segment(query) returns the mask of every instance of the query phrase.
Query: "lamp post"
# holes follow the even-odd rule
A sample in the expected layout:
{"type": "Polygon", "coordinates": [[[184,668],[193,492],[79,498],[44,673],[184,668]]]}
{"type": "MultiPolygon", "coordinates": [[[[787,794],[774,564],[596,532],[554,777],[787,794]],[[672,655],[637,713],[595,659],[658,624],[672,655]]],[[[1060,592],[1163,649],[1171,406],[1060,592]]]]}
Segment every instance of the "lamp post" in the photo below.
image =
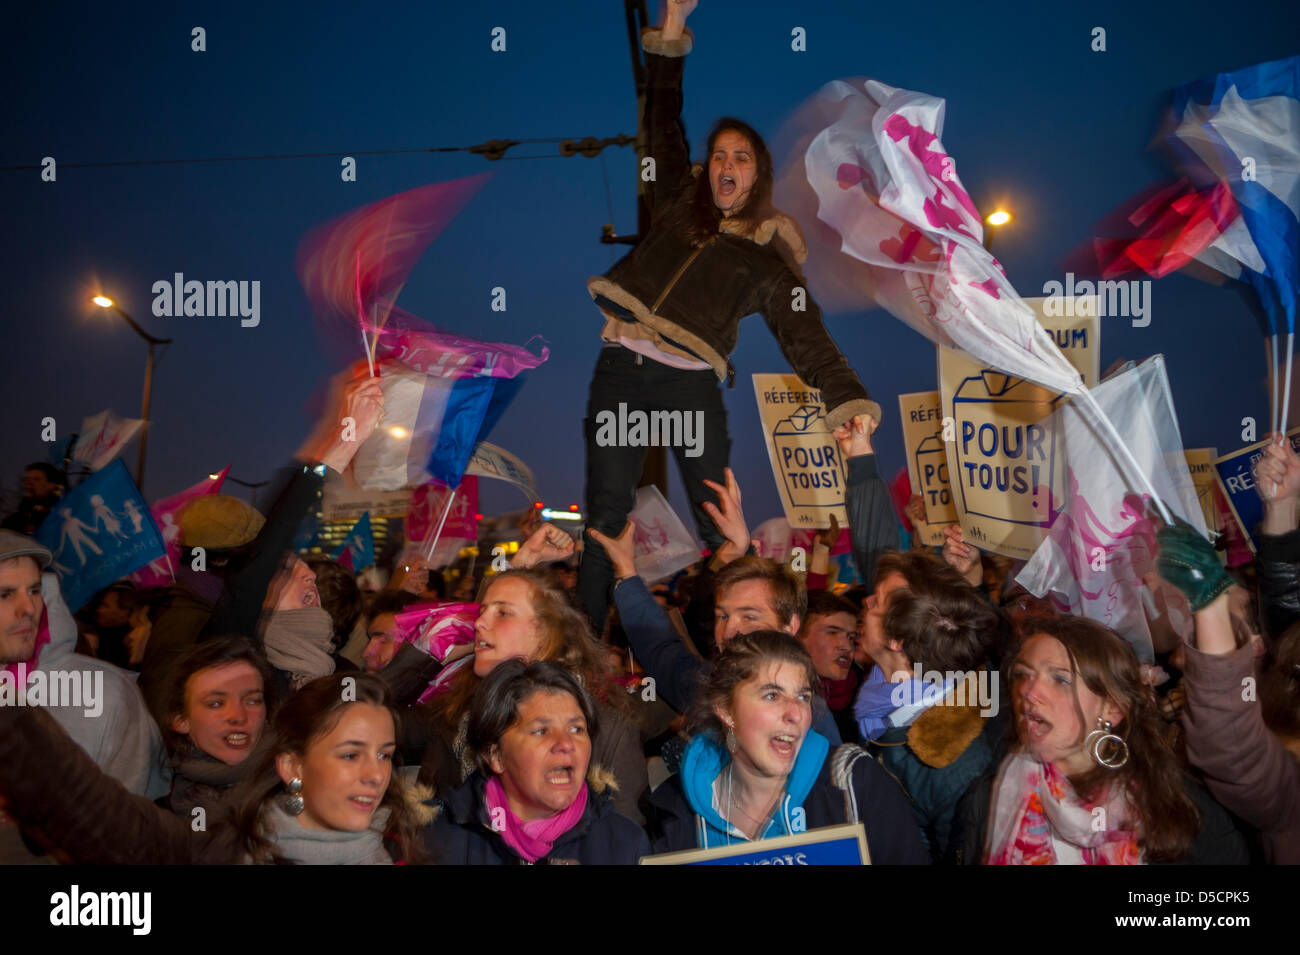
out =
{"type": "Polygon", "coordinates": [[[1004,209],[1000,208],[986,216],[985,223],[992,228],[986,230],[984,242],[984,247],[987,251],[991,251],[994,235],[997,229],[1007,224],[1012,221],[1013,217],[1009,212],[1004,209]]]}
{"type": "MultiPolygon", "coordinates": [[[[270,481],[265,481],[253,483],[244,481],[227,474],[225,479],[234,483],[250,489],[250,504],[256,508],[256,489],[266,485],[270,481]]],[[[211,473],[208,478],[215,480],[221,475],[218,473],[211,473]]]]}
{"type": "Polygon", "coordinates": [[[143,330],[135,320],[109,298],[102,295],[98,295],[93,298],[93,303],[102,308],[111,309],[121,316],[137,334],[141,336],[148,344],[148,353],[144,380],[141,415],[142,419],[136,477],[136,483],[142,494],[144,486],[143,479],[150,421],[149,416],[153,373],[155,360],[154,349],[156,345],[170,344],[173,340],[154,337],[143,330]]]}

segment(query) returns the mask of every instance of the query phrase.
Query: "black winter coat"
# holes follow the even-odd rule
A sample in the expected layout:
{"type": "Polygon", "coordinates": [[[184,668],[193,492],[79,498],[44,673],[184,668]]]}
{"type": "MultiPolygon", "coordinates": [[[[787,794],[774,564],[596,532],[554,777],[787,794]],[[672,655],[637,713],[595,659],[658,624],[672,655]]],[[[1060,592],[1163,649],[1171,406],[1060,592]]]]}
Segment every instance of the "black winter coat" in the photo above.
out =
{"type": "MultiPolygon", "coordinates": [[[[484,800],[486,778],[476,770],[464,784],[438,803],[441,809],[433,826],[426,828],[425,845],[434,863],[446,865],[520,865],[527,864],[492,827],[484,800]]],[[[550,853],[534,864],[632,865],[651,851],[645,832],[635,823],[615,811],[604,783],[589,782],[588,802],[582,817],[574,827],[556,840],[550,853]]]]}
{"type": "Polygon", "coordinates": [[[687,201],[701,170],[691,168],[688,143],[681,120],[683,59],[693,43],[689,30],[680,40],[664,41],[658,29],[643,32],[647,77],[645,112],[648,146],[646,155],[655,161],[654,177],[646,184],[652,223],[645,238],[603,276],[590,279],[588,289],[606,311],[625,321],[639,322],[709,363],[721,380],[735,375],[727,356],[736,348],[739,320],[753,313],[762,314],[792,368],[807,385],[820,391],[827,410],[827,427],[833,429],[861,412],[879,418],[881,413],[824,327],[820,310],[806,293],[806,281],[794,270],[806,251],[795,220],[772,210],[759,222],[724,218],[718,231],[697,248],[666,221],[675,204],[687,201]]]}

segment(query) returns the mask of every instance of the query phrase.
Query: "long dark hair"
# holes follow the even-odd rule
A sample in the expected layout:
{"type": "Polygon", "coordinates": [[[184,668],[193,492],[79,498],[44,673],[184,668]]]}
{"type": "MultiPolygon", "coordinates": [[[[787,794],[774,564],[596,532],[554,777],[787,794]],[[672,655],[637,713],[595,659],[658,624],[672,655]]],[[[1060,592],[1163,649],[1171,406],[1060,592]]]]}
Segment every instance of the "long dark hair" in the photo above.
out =
{"type": "MultiPolygon", "coordinates": [[[[287,860],[279,853],[266,828],[265,813],[271,801],[283,794],[285,786],[277,770],[277,756],[287,753],[303,756],[312,743],[331,732],[342,717],[344,710],[355,702],[387,707],[393,718],[395,729],[400,727],[400,716],[385,684],[373,675],[356,673],[336,674],[310,681],[302,687],[281,707],[272,727],[272,740],[257,771],[242,784],[234,800],[234,818],[241,845],[254,863],[287,864],[287,860]]],[[[383,837],[397,848],[400,861],[415,863],[426,861],[420,836],[421,827],[414,810],[406,801],[404,785],[395,767],[379,807],[390,810],[383,837]]]]}
{"type": "Polygon", "coordinates": [[[740,133],[752,146],[757,169],[755,182],[743,206],[730,217],[738,223],[752,228],[773,212],[772,197],[774,178],[774,164],[770,151],[760,134],[749,124],[733,117],[722,117],[715,122],[709,134],[703,170],[694,177],[695,181],[676,196],[666,214],[668,227],[687,238],[692,246],[699,246],[718,233],[723,214],[714,202],[708,171],[708,163],[720,134],[728,130],[740,133]]]}
{"type": "Polygon", "coordinates": [[[169,753],[175,756],[187,756],[192,745],[188,736],[173,729],[172,724],[176,717],[185,715],[187,685],[190,678],[202,670],[242,662],[251,666],[261,675],[268,723],[273,719],[276,703],[276,683],[273,671],[261,650],[248,639],[238,636],[227,636],[205,641],[195,646],[180,659],[170,671],[159,703],[160,709],[155,715],[169,753]]]}
{"type": "MultiPolygon", "coordinates": [[[[1137,812],[1137,841],[1148,861],[1174,861],[1186,854],[1200,830],[1201,818],[1184,785],[1184,773],[1166,739],[1154,692],[1142,679],[1139,660],[1128,642],[1109,628],[1083,617],[1031,618],[1022,629],[1026,640],[1040,633],[1058,640],[1066,649],[1072,669],[1092,693],[1115,704],[1124,715],[1113,730],[1126,741],[1130,759],[1118,770],[1098,766],[1070,780],[1078,796],[1093,803],[1112,786],[1122,787],[1137,812]]],[[[1079,744],[1095,727],[1086,725],[1075,684],[1074,705],[1081,726],[1079,744]]],[[[1019,646],[1008,660],[1012,667],[1021,650],[1019,646]]]]}

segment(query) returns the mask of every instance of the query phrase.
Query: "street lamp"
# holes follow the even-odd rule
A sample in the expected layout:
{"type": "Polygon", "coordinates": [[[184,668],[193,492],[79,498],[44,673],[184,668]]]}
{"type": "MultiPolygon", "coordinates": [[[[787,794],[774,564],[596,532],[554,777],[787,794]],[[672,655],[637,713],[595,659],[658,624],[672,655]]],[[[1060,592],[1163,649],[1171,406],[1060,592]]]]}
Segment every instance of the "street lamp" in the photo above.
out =
{"type": "Polygon", "coordinates": [[[95,305],[105,309],[111,309],[121,316],[137,334],[141,336],[148,344],[148,354],[144,380],[141,415],[142,419],[136,477],[136,483],[142,494],[144,486],[143,477],[146,457],[147,439],[150,422],[149,415],[154,364],[154,349],[156,345],[170,344],[173,340],[158,338],[151,335],[142,329],[135,320],[109,298],[102,295],[96,295],[92,300],[95,305]]]}
{"type": "Polygon", "coordinates": [[[1002,208],[998,208],[986,217],[985,223],[992,228],[986,229],[984,244],[985,250],[991,250],[994,234],[996,230],[1012,221],[1013,217],[1009,212],[1002,208]]]}
{"type": "MultiPolygon", "coordinates": [[[[256,508],[256,489],[266,485],[269,481],[265,481],[253,483],[244,481],[227,474],[225,479],[250,489],[250,504],[256,508]]],[[[220,473],[210,473],[208,479],[215,480],[220,477],[220,473]]]]}

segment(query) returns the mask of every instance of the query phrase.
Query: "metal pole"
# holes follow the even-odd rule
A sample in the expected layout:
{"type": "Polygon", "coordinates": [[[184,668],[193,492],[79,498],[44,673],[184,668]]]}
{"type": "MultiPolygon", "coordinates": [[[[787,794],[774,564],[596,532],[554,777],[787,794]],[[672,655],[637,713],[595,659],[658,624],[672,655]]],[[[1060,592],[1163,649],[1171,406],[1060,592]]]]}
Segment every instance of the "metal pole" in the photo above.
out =
{"type": "Polygon", "coordinates": [[[148,346],[148,352],[144,383],[142,403],[142,422],[137,466],[136,483],[140,493],[144,495],[144,472],[146,457],[147,441],[150,424],[150,417],[151,390],[154,365],[154,341],[149,341],[148,346]]]}

